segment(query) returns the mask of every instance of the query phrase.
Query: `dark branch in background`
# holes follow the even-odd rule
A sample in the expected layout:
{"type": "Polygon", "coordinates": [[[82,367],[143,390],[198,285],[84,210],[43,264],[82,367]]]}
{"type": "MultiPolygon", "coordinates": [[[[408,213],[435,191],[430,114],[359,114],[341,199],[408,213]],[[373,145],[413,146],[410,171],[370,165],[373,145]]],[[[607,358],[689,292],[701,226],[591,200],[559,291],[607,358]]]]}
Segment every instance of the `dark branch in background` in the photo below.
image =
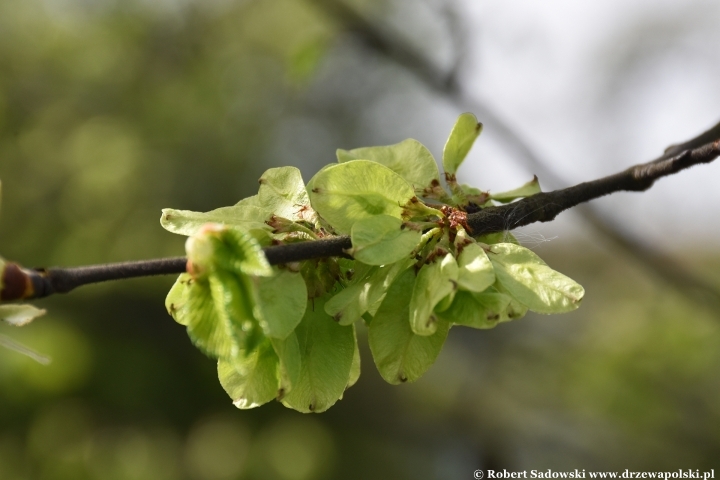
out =
{"type": "MultiPolygon", "coordinates": [[[[560,213],[587,201],[620,191],[644,191],[651,187],[657,179],[670,175],[698,164],[711,162],[720,155],[720,138],[694,149],[684,150],[669,158],[665,155],[649,163],[634,166],[617,174],[556,191],[540,193],[507,205],[486,208],[468,216],[468,224],[474,236],[508,230],[534,223],[551,221],[560,213]]],[[[66,293],[79,286],[111,280],[166,274],[174,274],[186,272],[186,259],[182,257],[171,258],[70,268],[59,268],[28,270],[20,268],[13,264],[7,264],[2,277],[4,287],[1,299],[8,300],[23,298],[40,298],[56,293],[66,293]]],[[[345,235],[327,239],[267,247],[264,251],[269,263],[274,265],[326,257],[345,256],[347,249],[351,248],[351,239],[345,235]]],[[[720,130],[714,136],[720,137],[720,130]]],[[[695,144],[693,139],[687,144],[695,144]]]]}
{"type": "MultiPolygon", "coordinates": [[[[432,90],[464,109],[476,114],[486,126],[491,126],[493,132],[507,148],[535,174],[541,178],[544,185],[557,189],[569,184],[548,166],[510,126],[489,106],[470,97],[464,92],[457,79],[457,63],[450,72],[443,72],[398,35],[369,21],[355,10],[339,0],[307,0],[319,7],[349,32],[362,41],[366,47],[404,68],[432,90]]],[[[720,305],[720,289],[705,281],[670,257],[624,231],[622,227],[589,205],[582,205],[577,210],[581,217],[607,241],[639,262],[642,266],[682,292],[711,305],[714,309],[720,305]]],[[[720,138],[720,123],[705,133],[683,144],[670,146],[658,160],[670,158],[686,150],[696,148],[720,138]]]]}

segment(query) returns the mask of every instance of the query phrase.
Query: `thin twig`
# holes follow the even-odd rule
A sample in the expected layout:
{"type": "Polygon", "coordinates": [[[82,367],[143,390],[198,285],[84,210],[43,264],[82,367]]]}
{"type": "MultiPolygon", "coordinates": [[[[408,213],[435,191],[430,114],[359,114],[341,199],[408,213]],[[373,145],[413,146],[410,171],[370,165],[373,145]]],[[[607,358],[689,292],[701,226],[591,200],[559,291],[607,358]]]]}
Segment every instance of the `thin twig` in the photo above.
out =
{"type": "Polygon", "coordinates": [[[720,139],[691,150],[685,150],[670,158],[661,158],[647,163],[634,166],[622,172],[599,179],[559,190],[540,193],[511,204],[498,207],[488,207],[468,217],[473,235],[477,235],[512,229],[532,223],[552,221],[561,212],[585,202],[619,191],[644,191],[650,188],[658,179],[678,172],[692,166],[713,161],[720,153],[720,139]],[[513,213],[510,218],[508,212],[513,213]]]}
{"type": "MultiPolygon", "coordinates": [[[[720,155],[720,138],[715,141],[690,150],[685,150],[669,158],[665,155],[651,162],[634,166],[616,174],[563,189],[537,194],[507,205],[486,208],[468,216],[468,224],[474,236],[508,230],[533,223],[551,221],[560,213],[587,201],[620,191],[644,191],[651,187],[656,180],[699,164],[711,162],[720,155]]],[[[182,257],[68,268],[36,269],[32,270],[24,269],[14,264],[6,264],[2,279],[3,289],[0,293],[1,298],[7,300],[22,298],[40,298],[56,293],[66,293],[80,286],[104,281],[167,274],[183,273],[186,269],[186,259],[182,257]],[[7,292],[22,292],[10,297],[7,292]]],[[[266,247],[264,251],[270,264],[280,264],[327,257],[345,256],[352,245],[349,236],[338,236],[320,240],[266,247]]]]}
{"type": "MultiPolygon", "coordinates": [[[[429,88],[465,110],[471,111],[480,117],[486,125],[492,125],[492,131],[505,146],[535,174],[541,178],[544,186],[557,189],[569,185],[531,149],[526,141],[492,108],[465,93],[457,79],[455,72],[443,72],[426,57],[419,54],[411,45],[398,35],[385,28],[380,28],[343,2],[334,0],[308,0],[333,18],[347,30],[361,40],[365,46],[395,63],[411,73],[429,88]]],[[[636,261],[647,270],[681,291],[703,300],[711,299],[714,307],[720,306],[720,290],[714,285],[707,282],[666,254],[627,233],[618,223],[608,218],[591,205],[580,205],[576,211],[582,219],[592,227],[604,239],[636,261]]],[[[705,133],[685,143],[668,147],[658,160],[669,158],[686,150],[695,148],[720,138],[720,122],[705,133]]]]}

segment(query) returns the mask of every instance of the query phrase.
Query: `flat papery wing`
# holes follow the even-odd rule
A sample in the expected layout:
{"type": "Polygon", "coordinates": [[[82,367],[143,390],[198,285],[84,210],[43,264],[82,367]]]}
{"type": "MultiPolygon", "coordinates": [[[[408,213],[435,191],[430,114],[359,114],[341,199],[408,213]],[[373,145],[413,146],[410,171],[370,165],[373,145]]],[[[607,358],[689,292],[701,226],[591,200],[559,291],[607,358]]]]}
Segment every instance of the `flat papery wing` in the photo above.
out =
{"type": "Polygon", "coordinates": [[[165,301],[165,305],[168,312],[176,322],[182,325],[187,325],[189,318],[186,312],[182,312],[186,307],[190,290],[189,286],[193,281],[191,275],[183,272],[176,280],[168,294],[165,301]]]}
{"type": "Polygon", "coordinates": [[[497,292],[489,292],[477,293],[466,291],[458,291],[454,298],[452,305],[446,310],[440,313],[441,318],[448,320],[455,324],[480,329],[488,329],[494,327],[503,320],[508,320],[507,313],[509,305],[511,301],[511,297],[497,292]]]}
{"type": "Polygon", "coordinates": [[[188,335],[193,343],[208,356],[215,358],[228,358],[241,350],[251,348],[261,341],[262,333],[253,312],[255,308],[249,282],[228,271],[218,270],[202,279],[196,279],[185,273],[179,277],[166,298],[166,308],[177,322],[186,326],[188,335]]]}
{"type": "Polygon", "coordinates": [[[230,227],[238,227],[244,230],[253,230],[257,229],[269,231],[272,229],[264,222],[272,216],[272,211],[257,206],[243,205],[236,205],[217,209],[207,212],[196,212],[187,210],[163,209],[161,217],[161,226],[172,233],[189,236],[195,235],[206,223],[214,223],[230,227]]]}
{"type": "Polygon", "coordinates": [[[502,232],[498,232],[482,235],[475,238],[478,243],[482,243],[487,245],[491,245],[501,243],[511,243],[519,245],[517,238],[509,231],[504,231],[502,232]]]}
{"type": "Polygon", "coordinates": [[[262,204],[259,199],[258,194],[252,196],[246,197],[238,201],[234,206],[249,206],[264,209],[262,204]]]}
{"type": "Polygon", "coordinates": [[[458,285],[460,289],[475,292],[482,292],[492,285],[495,281],[495,275],[493,266],[483,248],[478,244],[473,242],[465,246],[462,250],[457,259],[459,269],[458,276],[458,285]]]}
{"type": "Polygon", "coordinates": [[[418,335],[414,333],[408,321],[411,299],[416,279],[413,270],[406,270],[394,282],[369,326],[368,339],[374,361],[381,375],[388,383],[397,384],[414,381],[421,377],[436,360],[445,342],[451,323],[440,318],[432,335],[418,335]]]}
{"type": "Polygon", "coordinates": [[[472,203],[480,207],[488,206],[492,205],[489,202],[490,198],[489,194],[475,187],[470,186],[465,184],[461,184],[459,188],[467,204],[472,203]]]}
{"type": "Polygon", "coordinates": [[[493,264],[498,282],[512,297],[532,311],[545,314],[560,313],[567,312],[578,308],[584,295],[584,288],[568,277],[552,269],[533,252],[526,248],[510,243],[500,243],[492,246],[488,256],[493,264]]]}
{"type": "Polygon", "coordinates": [[[501,323],[523,318],[529,310],[527,306],[521,303],[516,299],[512,295],[498,280],[488,291],[496,291],[508,296],[510,298],[510,302],[504,312],[502,312],[499,321],[501,323]]]}
{"type": "Polygon", "coordinates": [[[218,377],[222,386],[230,397],[237,408],[248,409],[260,406],[276,398],[279,392],[278,366],[279,360],[270,342],[266,340],[262,343],[249,355],[228,360],[223,358],[218,361],[218,377]]]}
{"type": "Polygon", "coordinates": [[[173,316],[179,324],[186,325],[188,335],[193,343],[208,356],[215,358],[227,358],[231,356],[235,345],[230,327],[218,316],[208,282],[193,281],[189,285],[185,304],[174,312],[173,316]]]}
{"type": "Polygon", "coordinates": [[[482,130],[482,124],[478,123],[477,119],[472,113],[463,113],[458,118],[445,145],[443,152],[443,167],[446,174],[454,175],[464,160],[482,130]]]}
{"type": "Polygon", "coordinates": [[[533,176],[535,177],[529,182],[515,189],[508,191],[489,195],[491,199],[501,203],[507,203],[517,199],[531,196],[541,192],[539,182],[537,176],[533,176]]]}
{"type": "Polygon", "coordinates": [[[413,333],[420,335],[432,335],[437,331],[438,318],[434,311],[436,306],[446,297],[457,290],[458,266],[453,254],[449,254],[434,263],[424,265],[420,270],[414,285],[409,307],[410,323],[413,333]]]}
{"type": "Polygon", "coordinates": [[[284,339],[293,331],[302,318],[306,309],[307,301],[307,289],[303,278],[301,274],[284,270],[278,270],[273,276],[265,277],[258,277],[254,279],[257,294],[256,298],[261,315],[260,324],[267,336],[279,339],[284,339]]]}
{"type": "Polygon", "coordinates": [[[304,413],[317,413],[327,410],[341,397],[350,380],[355,346],[355,339],[352,327],[340,325],[324,312],[324,306],[327,296],[315,299],[314,309],[309,305],[304,317],[295,332],[300,346],[301,360],[301,369],[298,381],[294,384],[292,389],[282,400],[283,405],[304,413]]]}
{"type": "Polygon", "coordinates": [[[422,235],[420,231],[403,228],[403,220],[387,215],[378,215],[357,221],[351,229],[352,250],[351,255],[358,260],[369,265],[385,265],[399,261],[409,256],[421,241],[422,235]]]}
{"type": "Polygon", "coordinates": [[[307,187],[312,207],[338,234],[349,234],[354,223],[360,220],[378,215],[389,215],[396,218],[401,218],[403,206],[409,203],[414,196],[414,190],[402,177],[390,169],[378,163],[367,160],[354,160],[324,168],[311,179],[307,187]]]}
{"type": "Polygon", "coordinates": [[[300,377],[302,362],[302,357],[298,340],[296,334],[293,332],[284,339],[269,338],[279,359],[278,368],[279,388],[277,398],[279,401],[289,392],[298,381],[300,377]]]}
{"type": "Polygon", "coordinates": [[[369,309],[368,300],[369,292],[372,286],[371,281],[359,281],[351,284],[330,298],[325,304],[325,311],[329,315],[336,321],[342,325],[349,325],[360,319],[363,314],[369,309]]]}
{"type": "Polygon", "coordinates": [[[314,224],[316,217],[315,213],[310,206],[310,202],[299,168],[289,167],[272,168],[264,172],[259,181],[258,202],[265,210],[271,211],[275,215],[297,221],[306,221],[314,224]]]}
{"type": "Polygon", "coordinates": [[[439,174],[436,161],[428,149],[415,139],[407,139],[399,143],[387,146],[366,147],[349,150],[338,149],[336,153],[339,163],[361,159],[370,160],[384,165],[400,175],[413,187],[417,195],[422,195],[425,190],[439,183],[439,174]]]}
{"type": "Polygon", "coordinates": [[[238,351],[249,352],[256,348],[258,344],[264,340],[265,336],[259,324],[257,307],[254,301],[251,282],[246,278],[242,278],[231,272],[219,270],[210,275],[208,279],[216,315],[221,323],[226,325],[229,330],[233,343],[231,354],[235,355],[238,351]]]}
{"type": "Polygon", "coordinates": [[[388,265],[378,266],[372,266],[368,269],[362,268],[362,272],[358,272],[350,285],[330,298],[325,304],[325,312],[332,317],[342,325],[349,325],[360,319],[367,312],[373,314],[397,276],[412,265],[413,259],[408,259],[388,265]]]}
{"type": "Polygon", "coordinates": [[[262,276],[272,276],[273,272],[261,247],[257,241],[249,232],[216,224],[207,224],[200,230],[186,241],[186,251],[189,261],[197,276],[218,269],[226,270],[245,275],[262,276]]]}
{"type": "Polygon", "coordinates": [[[357,381],[361,373],[361,360],[359,348],[357,340],[357,334],[355,325],[353,325],[354,346],[353,359],[350,372],[350,375],[346,389],[352,387],[357,381]]]}
{"type": "Polygon", "coordinates": [[[43,309],[40,309],[29,304],[4,304],[0,306],[0,320],[15,326],[22,326],[28,324],[34,319],[45,314],[47,310],[43,309]]]}

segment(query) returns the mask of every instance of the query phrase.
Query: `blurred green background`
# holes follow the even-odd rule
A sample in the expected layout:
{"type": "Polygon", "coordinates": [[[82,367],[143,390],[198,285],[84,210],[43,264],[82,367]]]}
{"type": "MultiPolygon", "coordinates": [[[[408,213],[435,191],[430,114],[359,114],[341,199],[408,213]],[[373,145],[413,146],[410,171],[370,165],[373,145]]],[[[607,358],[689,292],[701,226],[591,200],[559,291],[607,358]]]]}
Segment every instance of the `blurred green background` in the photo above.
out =
{"type": "MultiPolygon", "coordinates": [[[[672,289],[587,232],[569,216],[558,240],[543,241],[555,233],[553,224],[527,230],[520,238],[556,268],[584,284],[588,295],[579,311],[556,317],[533,316],[487,331],[454,328],[436,366],[415,385],[387,386],[374,369],[362,330],[363,372],[359,381],[328,413],[304,416],[274,403],[249,412],[235,409],[217,381],[215,365],[190,344],[183,329],[166,314],[162,301],[174,278],[151,278],[85,287],[69,295],[36,302],[50,313],[23,329],[0,325],[0,332],[54,358],[48,367],[0,348],[0,479],[175,479],[470,478],[474,469],[719,469],[720,463],[720,314],[672,289]]],[[[425,90],[415,77],[363,47],[330,17],[303,0],[213,1],[0,0],[0,177],[3,183],[0,253],[27,266],[63,266],[181,255],[184,239],[165,232],[158,224],[161,207],[204,211],[231,204],[256,192],[256,180],[267,167],[297,165],[307,179],[324,164],[334,161],[334,149],[393,143],[412,136],[427,144],[437,156],[460,108],[425,90]]],[[[446,16],[443,2],[357,1],[349,2],[363,13],[400,31],[438,64],[448,65],[450,43],[439,24],[457,22],[468,2],[449,2],[459,16],[446,16]]],[[[717,240],[696,241],[682,261],[719,284],[717,240]]],[[[628,93],[616,85],[658,54],[656,42],[649,47],[596,67],[614,65],[613,92],[628,93]]],[[[664,26],[642,21],[610,34],[608,51],[635,38],[667,38],[664,26]]],[[[499,60],[488,54],[475,64],[490,72],[499,60]]],[[[482,161],[493,152],[481,138],[476,148],[482,161]]],[[[487,189],[494,176],[483,171],[476,186],[487,189]]],[[[586,179],[603,170],[580,169],[586,179]]],[[[523,171],[508,188],[530,177],[523,171]]],[[[528,77],[507,82],[538,84],[528,77]]],[[[654,146],[656,153],[679,137],[654,146]]],[[[663,184],[671,196],[673,178],[663,184]]],[[[688,138],[708,124],[690,129],[688,138]]],[[[638,195],[622,201],[640,202],[638,195]]]]}

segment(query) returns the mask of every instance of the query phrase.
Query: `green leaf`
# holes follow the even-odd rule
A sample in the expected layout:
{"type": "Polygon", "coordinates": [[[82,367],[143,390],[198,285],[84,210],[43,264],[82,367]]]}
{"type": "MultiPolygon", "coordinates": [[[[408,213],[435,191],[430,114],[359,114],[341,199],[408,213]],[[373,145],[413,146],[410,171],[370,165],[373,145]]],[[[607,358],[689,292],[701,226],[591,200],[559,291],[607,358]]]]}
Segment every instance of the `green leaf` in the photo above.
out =
{"type": "Polygon", "coordinates": [[[254,196],[247,197],[242,199],[235,204],[235,206],[252,207],[259,208],[263,210],[267,210],[268,214],[272,212],[264,208],[260,200],[258,195],[252,195],[254,196]]]}
{"type": "Polygon", "coordinates": [[[490,199],[503,203],[507,203],[519,198],[529,197],[530,196],[541,192],[537,175],[532,180],[518,188],[508,191],[495,194],[490,194],[490,199]]]}
{"type": "Polygon", "coordinates": [[[568,312],[578,307],[584,295],[584,288],[564,275],[550,268],[533,252],[521,246],[509,243],[500,243],[492,246],[489,257],[493,264],[498,282],[518,301],[534,312],[547,314],[568,312]]]}
{"type": "Polygon", "coordinates": [[[349,234],[353,225],[356,221],[378,215],[389,215],[401,219],[402,206],[408,203],[414,196],[413,188],[400,176],[387,167],[368,160],[354,160],[330,166],[317,173],[310,181],[307,187],[312,206],[318,214],[323,217],[339,234],[349,234]]]}
{"type": "Polygon", "coordinates": [[[454,175],[467,155],[477,137],[479,136],[482,130],[482,124],[478,123],[476,117],[470,113],[463,113],[459,117],[455,124],[445,145],[443,152],[443,167],[446,174],[454,175]]]}
{"type": "Polygon", "coordinates": [[[527,306],[524,305],[514,298],[510,292],[496,279],[494,286],[490,288],[485,292],[496,292],[504,294],[510,298],[510,302],[505,310],[501,315],[499,321],[500,323],[523,318],[529,310],[527,306]]]}
{"type": "Polygon", "coordinates": [[[354,348],[352,364],[351,366],[349,379],[346,388],[347,389],[353,386],[357,381],[361,373],[361,360],[359,348],[357,340],[357,334],[356,329],[354,324],[353,326],[354,348]]]}
{"type": "Polygon", "coordinates": [[[253,238],[248,233],[210,224],[188,239],[186,246],[192,274],[180,276],[169,293],[166,302],[167,309],[177,322],[187,326],[188,333],[194,344],[211,357],[222,358],[238,355],[241,351],[247,354],[262,341],[263,333],[257,319],[261,314],[255,302],[256,295],[248,275],[265,275],[273,273],[263,253],[253,238]]]}
{"type": "Polygon", "coordinates": [[[421,232],[409,229],[403,229],[403,222],[398,218],[386,215],[379,215],[356,221],[351,230],[351,236],[353,247],[351,254],[358,260],[369,265],[383,265],[393,263],[409,256],[418,245],[422,236],[421,232]]]}
{"type": "Polygon", "coordinates": [[[349,382],[355,347],[353,329],[336,323],[324,310],[325,296],[315,300],[314,310],[310,304],[304,317],[296,329],[296,333],[300,348],[302,363],[299,379],[292,389],[281,401],[284,405],[304,413],[325,411],[340,398],[349,382]]]}
{"type": "Polygon", "coordinates": [[[221,384],[230,397],[237,408],[244,409],[255,408],[272,400],[278,396],[279,386],[277,374],[278,370],[278,358],[271,343],[267,340],[262,343],[251,353],[243,358],[230,361],[222,359],[218,361],[218,376],[221,384]]]}
{"type": "Polygon", "coordinates": [[[308,298],[315,298],[323,296],[327,293],[336,290],[341,273],[337,260],[333,257],[322,258],[322,259],[303,261],[300,265],[300,272],[303,277],[306,284],[308,298]]]}
{"type": "Polygon", "coordinates": [[[410,324],[414,333],[421,335],[433,335],[437,329],[438,319],[434,311],[435,307],[447,296],[457,289],[458,266],[454,257],[448,253],[444,258],[431,264],[424,265],[419,272],[414,286],[410,303],[410,324]]]}
{"type": "Polygon", "coordinates": [[[278,400],[282,399],[292,388],[297,382],[300,376],[302,362],[300,349],[297,337],[294,332],[283,339],[269,338],[279,359],[278,370],[279,385],[278,396],[278,400]]]}
{"type": "Polygon", "coordinates": [[[499,232],[488,234],[483,235],[476,237],[476,241],[487,245],[491,245],[501,243],[512,243],[518,245],[520,244],[513,234],[508,231],[499,232]]]}
{"type": "Polygon", "coordinates": [[[488,193],[484,192],[477,188],[464,184],[463,184],[458,187],[462,193],[462,195],[468,204],[471,203],[481,207],[486,206],[488,202],[490,197],[488,193]]]}
{"type": "Polygon", "coordinates": [[[348,325],[352,324],[360,318],[369,308],[369,293],[374,283],[368,278],[366,278],[352,283],[335,295],[331,297],[325,305],[325,312],[342,325],[348,325]]]}
{"type": "Polygon", "coordinates": [[[314,223],[316,219],[315,213],[310,207],[310,202],[299,168],[289,167],[272,168],[265,171],[259,180],[260,185],[258,195],[258,203],[266,210],[278,216],[296,221],[303,220],[314,223]]]}
{"type": "MultiPolygon", "coordinates": [[[[414,260],[408,259],[391,265],[377,266],[368,269],[358,268],[351,284],[334,296],[325,304],[325,311],[342,325],[349,325],[355,322],[366,312],[374,313],[374,309],[381,302],[397,275],[411,266],[414,260]]],[[[362,263],[356,262],[362,267],[362,263]]]]}
{"type": "Polygon", "coordinates": [[[189,236],[195,235],[206,223],[214,223],[231,227],[238,227],[244,230],[258,229],[270,231],[270,227],[264,222],[270,218],[272,212],[255,206],[239,205],[223,207],[205,213],[186,210],[162,209],[161,222],[162,227],[173,233],[189,236]]]}
{"type": "Polygon", "coordinates": [[[450,308],[440,314],[441,317],[456,324],[481,329],[486,329],[495,327],[499,322],[509,320],[507,312],[512,297],[496,292],[475,293],[466,291],[458,291],[450,308]]]}
{"type": "Polygon", "coordinates": [[[408,321],[411,298],[416,280],[413,270],[407,270],[396,279],[369,326],[368,339],[374,361],[381,375],[388,383],[395,384],[414,381],[421,377],[436,360],[446,339],[450,325],[448,321],[438,320],[434,334],[425,336],[415,334],[408,321]]]}
{"type": "Polygon", "coordinates": [[[179,276],[166,297],[165,304],[167,310],[174,320],[182,325],[186,325],[189,318],[186,312],[177,313],[184,309],[188,299],[189,285],[192,281],[190,274],[184,273],[179,276]]]}
{"type": "Polygon", "coordinates": [[[228,358],[232,355],[234,343],[229,326],[217,315],[209,284],[207,281],[193,281],[188,284],[187,301],[182,307],[176,310],[174,317],[179,323],[187,326],[187,333],[193,343],[208,356],[215,358],[228,358]]]}
{"type": "Polygon", "coordinates": [[[295,328],[302,318],[307,304],[307,291],[305,282],[300,274],[284,270],[280,270],[270,277],[259,277],[255,279],[258,305],[261,313],[261,319],[260,323],[266,335],[280,339],[286,338],[295,328]]]}
{"type": "MultiPolygon", "coordinates": [[[[500,292],[510,296],[511,300],[507,308],[503,313],[499,321],[502,322],[520,319],[524,317],[528,311],[528,307],[522,304],[506,292],[500,292]]],[[[496,286],[497,289],[497,283],[496,286]]]]}
{"type": "Polygon", "coordinates": [[[255,319],[257,316],[249,282],[228,271],[216,270],[204,279],[196,280],[186,274],[180,276],[166,298],[166,308],[177,322],[187,327],[188,334],[194,344],[206,354],[214,358],[228,358],[237,354],[241,351],[250,352],[262,339],[262,332],[255,319]]]}
{"type": "Polygon", "coordinates": [[[465,246],[457,259],[459,268],[458,279],[458,286],[462,289],[474,292],[482,292],[495,282],[495,274],[492,265],[483,248],[478,244],[473,242],[465,246]]]}
{"type": "Polygon", "coordinates": [[[416,194],[422,195],[426,188],[430,188],[433,181],[439,182],[439,174],[436,162],[429,150],[417,140],[407,139],[395,145],[359,148],[348,151],[340,149],[336,152],[338,161],[342,163],[353,160],[370,160],[384,165],[403,177],[407,182],[413,186],[416,194]]]}
{"type": "Polygon", "coordinates": [[[236,355],[240,352],[249,353],[255,348],[264,337],[262,330],[257,320],[256,306],[253,300],[251,283],[230,272],[219,270],[209,276],[210,293],[213,299],[216,315],[221,323],[227,326],[233,340],[233,347],[230,355],[236,355]]]}
{"type": "Polygon", "coordinates": [[[46,309],[40,309],[28,304],[7,304],[3,305],[0,305],[0,320],[4,321],[9,324],[16,326],[22,326],[30,323],[33,319],[43,315],[46,313],[46,309]]]}
{"type": "Polygon", "coordinates": [[[259,276],[272,276],[273,272],[259,244],[248,232],[224,227],[216,224],[208,224],[187,240],[186,245],[186,250],[191,268],[195,275],[222,269],[241,274],[259,276]]]}

